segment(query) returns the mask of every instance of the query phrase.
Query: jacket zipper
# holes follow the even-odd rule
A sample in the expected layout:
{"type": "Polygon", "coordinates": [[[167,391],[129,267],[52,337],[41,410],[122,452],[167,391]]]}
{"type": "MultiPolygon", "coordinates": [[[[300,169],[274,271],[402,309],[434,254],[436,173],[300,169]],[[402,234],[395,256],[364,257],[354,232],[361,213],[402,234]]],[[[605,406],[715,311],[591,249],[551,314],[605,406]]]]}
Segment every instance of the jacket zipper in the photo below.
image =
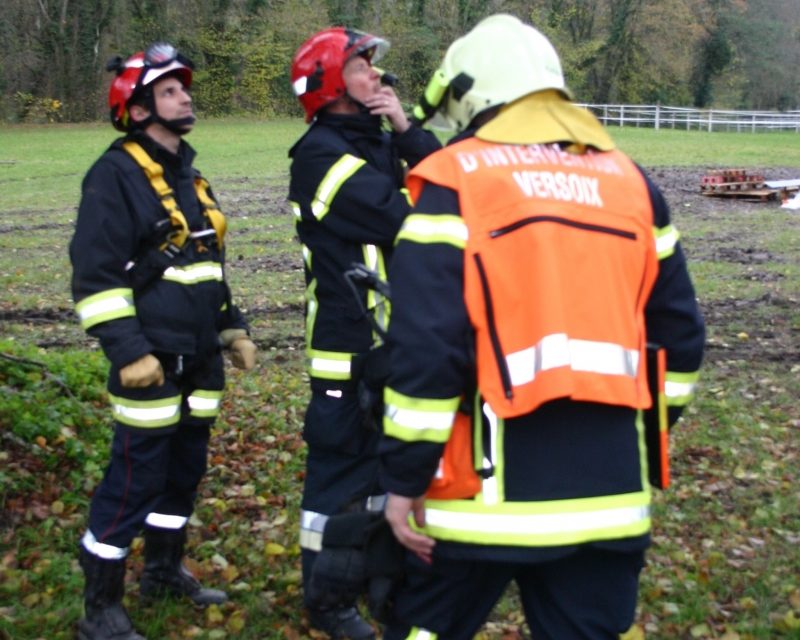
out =
{"type": "Polygon", "coordinates": [[[493,350],[498,367],[505,395],[507,399],[512,399],[513,393],[509,370],[503,354],[500,342],[495,319],[492,298],[484,266],[480,255],[475,253],[474,258],[478,272],[484,296],[487,320],[490,338],[493,350]]]}
{"type": "Polygon", "coordinates": [[[636,233],[606,226],[579,222],[562,217],[556,216],[531,216],[523,219],[501,228],[489,232],[490,238],[494,239],[516,230],[529,224],[541,222],[552,222],[575,228],[591,231],[609,234],[632,240],[636,240],[636,233]]]}

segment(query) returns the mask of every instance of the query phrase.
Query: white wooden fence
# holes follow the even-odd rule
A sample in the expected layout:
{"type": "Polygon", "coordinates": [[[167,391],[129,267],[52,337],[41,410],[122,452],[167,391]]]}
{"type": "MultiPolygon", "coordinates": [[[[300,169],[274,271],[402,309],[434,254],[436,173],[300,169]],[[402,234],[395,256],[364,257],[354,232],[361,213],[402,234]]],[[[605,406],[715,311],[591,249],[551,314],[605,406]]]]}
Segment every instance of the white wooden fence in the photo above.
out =
{"type": "Polygon", "coordinates": [[[592,112],[606,125],[644,127],[659,129],[664,128],[688,130],[749,132],[774,131],[787,131],[800,133],[800,111],[779,112],[775,111],[742,111],[715,109],[699,109],[663,106],[659,105],[608,105],[582,104],[592,112]]]}

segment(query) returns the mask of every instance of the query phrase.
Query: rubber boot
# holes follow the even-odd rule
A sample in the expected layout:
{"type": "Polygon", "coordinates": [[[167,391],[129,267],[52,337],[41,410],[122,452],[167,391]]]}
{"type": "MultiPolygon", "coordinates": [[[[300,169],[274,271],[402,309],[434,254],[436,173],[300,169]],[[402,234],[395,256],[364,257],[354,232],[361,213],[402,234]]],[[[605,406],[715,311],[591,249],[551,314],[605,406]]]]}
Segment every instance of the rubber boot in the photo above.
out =
{"type": "Polygon", "coordinates": [[[223,591],[203,587],[182,562],[186,538],[186,528],[177,530],[148,528],[144,532],[145,548],[145,563],[140,582],[140,595],[144,597],[186,596],[197,606],[203,607],[213,604],[221,604],[227,601],[227,594],[223,591]]]}
{"type": "Polygon", "coordinates": [[[84,600],[85,616],[78,622],[78,640],[147,640],[136,632],[122,603],[124,593],[125,559],[115,560],[107,560],[94,555],[81,546],[79,560],[85,576],[84,600]]]}
{"type": "Polygon", "coordinates": [[[373,627],[361,617],[356,606],[331,609],[309,609],[309,623],[312,628],[324,632],[333,640],[374,640],[376,636],[373,627]]]}

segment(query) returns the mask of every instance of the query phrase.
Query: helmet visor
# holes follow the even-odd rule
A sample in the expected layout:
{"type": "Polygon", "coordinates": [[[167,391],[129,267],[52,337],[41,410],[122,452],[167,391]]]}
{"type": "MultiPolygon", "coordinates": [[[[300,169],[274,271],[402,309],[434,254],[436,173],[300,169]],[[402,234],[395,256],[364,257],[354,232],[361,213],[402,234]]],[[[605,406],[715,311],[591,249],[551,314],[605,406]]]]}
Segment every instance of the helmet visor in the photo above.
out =
{"type": "Polygon", "coordinates": [[[149,46],[144,54],[144,63],[145,71],[141,79],[140,84],[146,86],[158,78],[165,74],[176,70],[187,69],[191,70],[194,66],[187,58],[183,57],[173,45],[163,42],[158,42],[149,46]]]}

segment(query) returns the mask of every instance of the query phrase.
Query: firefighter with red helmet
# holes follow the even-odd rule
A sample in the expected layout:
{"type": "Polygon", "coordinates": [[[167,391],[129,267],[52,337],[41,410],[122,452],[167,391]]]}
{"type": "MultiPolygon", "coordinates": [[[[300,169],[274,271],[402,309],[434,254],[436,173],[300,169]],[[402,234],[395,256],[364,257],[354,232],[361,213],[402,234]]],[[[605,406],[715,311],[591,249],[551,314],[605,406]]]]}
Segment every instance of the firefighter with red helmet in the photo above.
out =
{"type": "Polygon", "coordinates": [[[72,292],[81,325],[101,346],[110,363],[107,386],[115,425],[109,464],[92,497],[87,529],[81,541],[79,559],[85,575],[85,616],[78,623],[80,640],[141,640],[123,606],[125,563],[133,538],[143,532],[145,562],[140,584],[141,596],[183,595],[199,606],[225,602],[225,592],[203,587],[182,563],[188,523],[199,484],[205,472],[210,429],[219,412],[224,386],[223,346],[228,348],[234,365],[245,370],[254,367],[256,351],[241,313],[234,305],[224,275],[225,219],[207,182],[192,165],[195,153],[182,137],[193,129],[195,119],[191,101],[192,65],[168,43],[157,43],[125,60],[116,57],[108,66],[117,73],[109,89],[110,118],[115,128],[125,133],[92,165],[83,182],[76,226],[69,250],[72,267],[72,292]]]}
{"type": "Polygon", "coordinates": [[[363,382],[374,373],[380,362],[379,337],[366,312],[385,329],[390,305],[378,291],[360,291],[358,300],[349,287],[345,275],[355,262],[385,276],[394,239],[410,207],[403,183],[406,170],[440,146],[434,135],[410,123],[386,75],[373,66],[390,46],[383,38],[338,26],[317,32],[299,47],[291,65],[291,83],[311,126],[288,153],[292,159],[289,199],[296,216],[296,229],[303,248],[306,284],[306,340],[311,392],[303,430],[308,452],[300,525],[305,603],[310,613],[310,625],[336,638],[372,638],[375,634],[351,602],[344,606],[326,607],[323,594],[309,595],[309,581],[326,522],[331,515],[346,511],[382,508],[383,491],[377,481],[376,447],[378,434],[363,382]]]}
{"type": "Polygon", "coordinates": [[[429,116],[437,109],[459,134],[409,172],[408,187],[415,204],[398,235],[389,275],[394,313],[388,334],[390,361],[380,453],[381,479],[387,492],[385,515],[397,539],[406,547],[405,578],[393,598],[393,617],[384,634],[385,640],[472,639],[510,582],[515,582],[533,639],[615,640],[633,624],[639,577],[650,538],[652,488],[666,484],[649,473],[651,415],[657,406],[663,436],[692,396],[703,354],[704,326],[676,230],[662,194],[642,169],[620,152],[592,113],[571,103],[556,51],[542,33],[508,14],[487,17],[450,46],[419,107],[429,116]]]}

